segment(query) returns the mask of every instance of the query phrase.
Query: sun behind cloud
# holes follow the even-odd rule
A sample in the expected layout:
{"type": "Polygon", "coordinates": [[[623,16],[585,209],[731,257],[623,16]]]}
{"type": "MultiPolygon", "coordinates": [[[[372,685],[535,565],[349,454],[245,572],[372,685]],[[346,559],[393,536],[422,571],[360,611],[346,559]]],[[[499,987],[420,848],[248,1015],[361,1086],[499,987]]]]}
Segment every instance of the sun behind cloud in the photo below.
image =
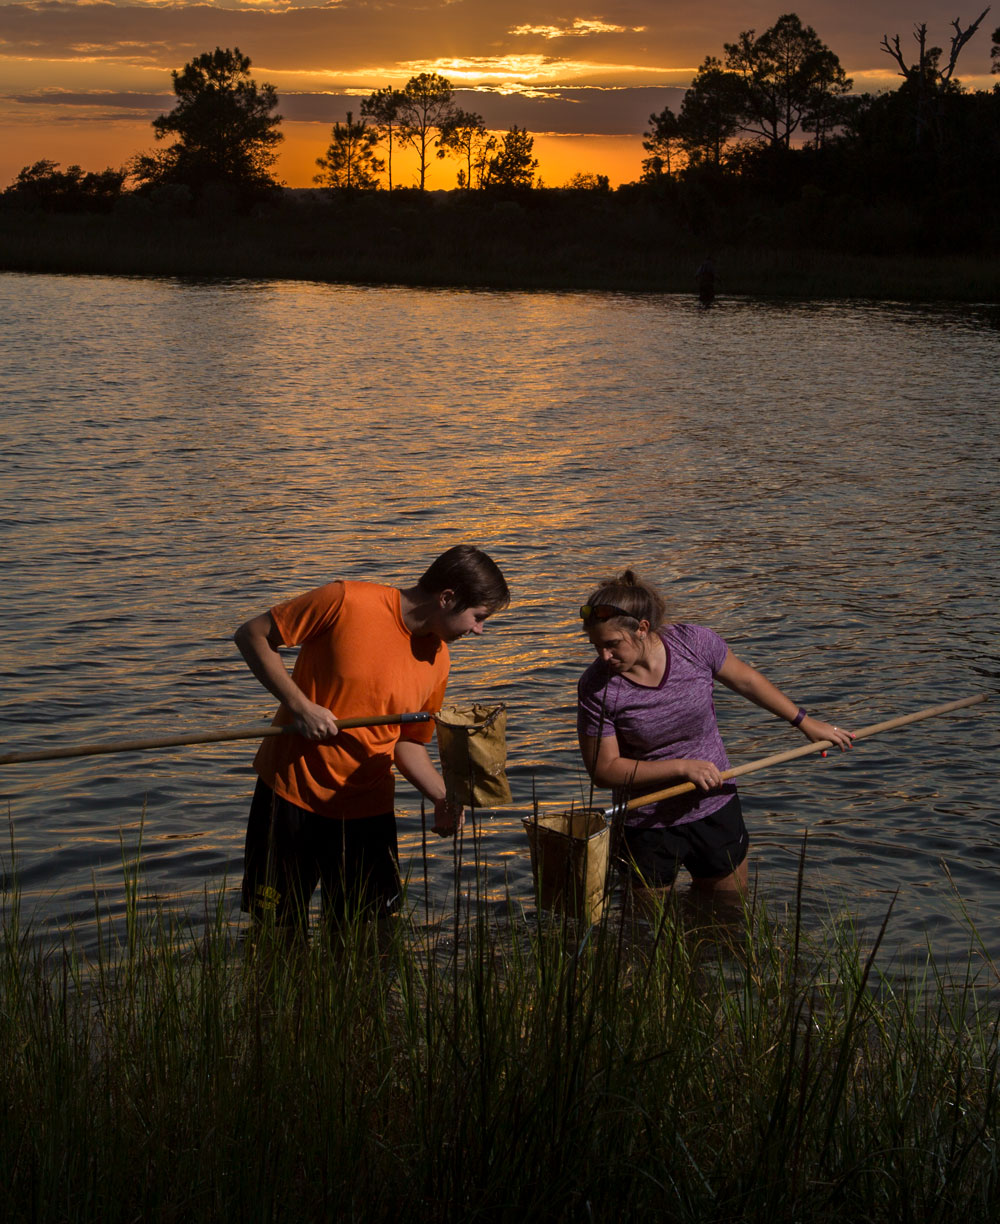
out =
{"type": "Polygon", "coordinates": [[[423,72],[437,72],[454,81],[490,85],[499,82],[529,86],[544,83],[565,85],[584,81],[621,79],[624,75],[636,85],[643,78],[653,81],[674,82],[679,73],[686,83],[694,71],[688,67],[672,70],[662,65],[639,66],[628,64],[613,64],[527,54],[521,55],[510,54],[495,57],[443,58],[424,61],[419,60],[396,66],[408,75],[423,72]]]}

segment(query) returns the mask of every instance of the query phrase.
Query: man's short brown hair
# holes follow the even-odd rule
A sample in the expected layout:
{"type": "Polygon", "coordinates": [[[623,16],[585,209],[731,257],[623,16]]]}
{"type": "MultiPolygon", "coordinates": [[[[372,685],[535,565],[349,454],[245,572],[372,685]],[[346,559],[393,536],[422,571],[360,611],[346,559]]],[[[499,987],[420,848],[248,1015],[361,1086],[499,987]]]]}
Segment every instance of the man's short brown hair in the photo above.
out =
{"type": "Polygon", "coordinates": [[[509,589],[500,569],[489,556],[476,547],[462,544],[451,548],[437,558],[429,567],[419,581],[419,586],[428,593],[435,594],[447,589],[454,590],[456,598],[455,611],[462,611],[468,608],[483,606],[493,613],[507,606],[510,601],[509,589]]]}

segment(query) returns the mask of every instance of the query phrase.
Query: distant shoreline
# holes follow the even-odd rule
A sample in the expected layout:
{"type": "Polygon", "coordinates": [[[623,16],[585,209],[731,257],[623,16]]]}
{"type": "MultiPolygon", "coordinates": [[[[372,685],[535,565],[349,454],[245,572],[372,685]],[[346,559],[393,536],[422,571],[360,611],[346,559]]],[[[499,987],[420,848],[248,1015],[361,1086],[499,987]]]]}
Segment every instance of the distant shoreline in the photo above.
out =
{"type": "Polygon", "coordinates": [[[252,215],[181,216],[140,209],[104,214],[0,213],[0,271],[60,274],[311,280],[328,282],[470,289],[695,293],[694,270],[710,248],[718,269],[717,296],[755,296],[788,299],[857,299],[994,303],[1000,300],[1000,255],[837,252],[802,240],[783,244],[734,239],[715,241],[683,231],[647,207],[630,211],[599,199],[582,206],[499,200],[487,208],[426,199],[387,202],[371,198],[347,203],[265,208],[252,215]]]}

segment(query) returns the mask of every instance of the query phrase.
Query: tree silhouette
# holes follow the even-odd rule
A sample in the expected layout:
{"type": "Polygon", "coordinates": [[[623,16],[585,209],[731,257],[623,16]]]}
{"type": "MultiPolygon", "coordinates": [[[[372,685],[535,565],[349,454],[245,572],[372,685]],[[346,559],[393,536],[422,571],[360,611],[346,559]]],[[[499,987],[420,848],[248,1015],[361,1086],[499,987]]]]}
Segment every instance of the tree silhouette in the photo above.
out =
{"type": "Polygon", "coordinates": [[[717,58],[708,55],[699,69],[683,99],[678,120],[680,142],[687,156],[689,164],[702,164],[721,165],[726,144],[741,128],[744,111],[745,95],[743,84],[738,74],[726,70],[717,58]]]}
{"type": "Polygon", "coordinates": [[[788,148],[795,131],[818,115],[829,112],[831,99],[848,93],[853,83],[846,76],[836,55],[818,37],[812,27],[803,26],[797,14],[785,14],[758,38],[753,30],[742,32],[735,43],[725,44],[726,68],[741,77],[743,88],[742,131],[762,138],[772,145],[788,148]]]}
{"type": "Polygon", "coordinates": [[[650,156],[642,161],[643,179],[652,180],[664,173],[671,175],[675,169],[675,159],[681,147],[681,139],[679,122],[677,117],[668,105],[661,112],[649,115],[650,130],[645,132],[642,147],[650,156]]]}
{"type": "Polygon", "coordinates": [[[79,165],[71,165],[64,171],[60,171],[56,162],[45,159],[24,167],[3,194],[7,201],[17,206],[60,212],[108,212],[121,196],[126,175],[125,171],[108,168],[101,172],[84,172],[79,165]]]}
{"type": "Polygon", "coordinates": [[[941,143],[940,98],[959,89],[953,77],[959,54],[989,12],[988,8],[963,31],[959,18],[951,22],[955,32],[952,38],[948,61],[943,68],[940,63],[943,48],[927,45],[927,23],[921,23],[914,28],[914,35],[918,50],[917,58],[910,63],[906,63],[898,33],[891,40],[885,34],[879,46],[894,59],[903,78],[899,93],[913,101],[914,137],[918,148],[929,142],[936,146],[941,143]]]}
{"type": "Polygon", "coordinates": [[[565,185],[565,190],[580,191],[588,191],[606,193],[610,192],[610,182],[608,176],[591,172],[578,171],[574,173],[565,185]]]}
{"type": "Polygon", "coordinates": [[[249,75],[251,61],[237,49],[216,50],[201,54],[172,75],[177,102],[173,111],[152,121],[156,139],[177,138],[168,149],[138,157],[132,167],[135,176],[148,184],[184,184],[197,194],[210,185],[221,184],[246,197],[278,185],[270,172],[277,156],[275,149],[283,138],[277,129],[282,117],[272,113],[277,105],[276,89],[270,84],[257,85],[249,75]]]}
{"type": "Polygon", "coordinates": [[[348,110],[345,123],[334,123],[331,134],[331,142],[324,157],[317,158],[316,163],[322,172],[314,176],[313,181],[334,190],[357,191],[378,188],[378,176],[385,168],[384,161],[376,157],[373,150],[378,144],[378,134],[362,121],[354,122],[352,112],[348,110]]]}
{"type": "Polygon", "coordinates": [[[372,93],[361,105],[361,117],[370,121],[371,128],[376,134],[377,140],[387,151],[387,184],[389,192],[393,190],[392,159],[393,145],[400,126],[399,115],[401,103],[401,92],[390,87],[386,87],[372,93]]]}
{"type": "Polygon", "coordinates": [[[481,116],[474,112],[456,110],[440,125],[440,136],[437,157],[442,158],[448,153],[462,159],[465,163],[458,173],[459,188],[481,188],[490,157],[496,148],[496,138],[489,133],[481,116]]]}
{"type": "Polygon", "coordinates": [[[436,73],[423,73],[411,78],[398,96],[399,137],[414,148],[419,157],[419,189],[425,191],[430,149],[438,143],[432,134],[448,122],[454,114],[453,91],[450,82],[436,73]]]}
{"type": "Polygon", "coordinates": [[[532,187],[538,163],[532,156],[533,148],[533,137],[524,129],[514,125],[503,135],[497,152],[489,163],[483,184],[493,188],[507,188],[520,189],[532,187]]]}

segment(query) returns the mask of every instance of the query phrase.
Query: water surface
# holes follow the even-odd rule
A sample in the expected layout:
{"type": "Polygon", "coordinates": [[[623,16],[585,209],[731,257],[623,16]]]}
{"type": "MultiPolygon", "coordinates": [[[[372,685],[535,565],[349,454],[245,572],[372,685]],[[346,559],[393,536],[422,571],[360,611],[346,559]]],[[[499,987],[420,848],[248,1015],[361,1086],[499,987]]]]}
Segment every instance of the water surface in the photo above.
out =
{"type": "MultiPolygon", "coordinates": [[[[516,907],[534,908],[521,816],[533,797],[566,805],[587,795],[574,743],[574,682],[591,657],[574,612],[596,579],[629,564],[664,587],[677,617],[710,625],[797,701],[843,725],[860,726],[997,686],[997,483],[1000,349],[996,308],[720,300],[712,309],[672,296],[436,291],[262,282],[206,282],[0,275],[4,636],[3,736],[7,750],[238,727],[270,715],[273,702],[244,668],[230,640],[237,624],[281,599],[338,576],[410,584],[433,556],[456,541],[476,542],[500,561],[514,590],[515,605],[454,651],[453,699],[507,702],[513,809],[485,818],[481,834],[496,905],[506,888],[516,907]]],[[[873,931],[898,891],[889,938],[907,953],[964,954],[970,944],[964,904],[993,956],[1000,952],[997,708],[995,703],[867,742],[844,759],[810,759],[743,782],[758,888],[778,907],[790,904],[805,834],[807,906],[816,923],[848,914],[873,931]]],[[[112,916],[123,908],[122,863],[142,839],[143,889],[190,913],[225,882],[234,915],[253,748],[247,742],[4,768],[0,782],[10,813],[24,909],[44,934],[74,926],[84,944],[93,937],[95,895],[112,916]]],[[[797,733],[723,689],[718,714],[734,763],[798,745],[797,733]]],[[[423,890],[418,797],[403,783],[398,796],[404,851],[423,890]]],[[[454,872],[446,845],[434,842],[427,877],[431,904],[448,906],[454,872]]]]}

